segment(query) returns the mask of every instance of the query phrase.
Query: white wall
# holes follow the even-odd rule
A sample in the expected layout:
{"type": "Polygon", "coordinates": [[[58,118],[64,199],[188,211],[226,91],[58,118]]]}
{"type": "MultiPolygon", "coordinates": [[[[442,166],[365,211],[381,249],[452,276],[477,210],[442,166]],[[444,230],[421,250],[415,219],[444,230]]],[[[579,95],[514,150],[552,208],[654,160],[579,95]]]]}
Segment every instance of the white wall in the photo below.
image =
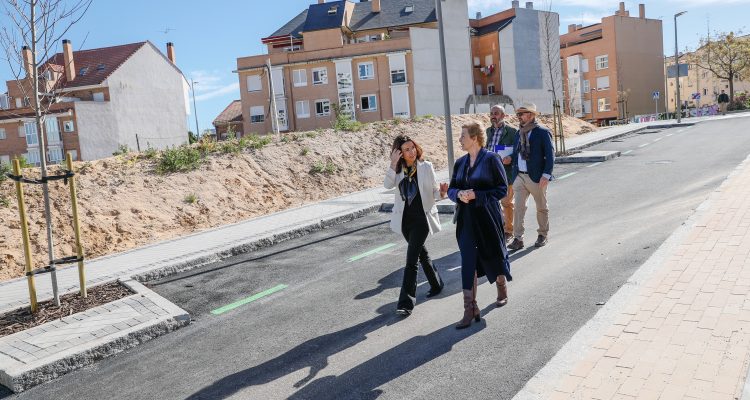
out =
{"type": "Polygon", "coordinates": [[[544,34],[545,14],[551,14],[549,30],[551,32],[549,45],[552,50],[552,58],[556,64],[554,70],[555,77],[554,86],[558,99],[562,101],[562,73],[560,64],[559,45],[559,16],[555,13],[550,13],[533,9],[517,8],[516,17],[511,24],[500,32],[499,39],[503,90],[503,94],[511,97],[516,107],[525,102],[531,102],[536,104],[538,110],[544,113],[552,113],[552,99],[549,67],[545,64],[546,54],[545,49],[548,45],[544,34]]]}
{"type": "MultiPolygon", "coordinates": [[[[454,0],[441,3],[444,23],[444,32],[449,90],[450,108],[452,113],[459,113],[460,109],[464,107],[467,97],[473,93],[470,47],[468,32],[468,9],[466,0],[454,0]]],[[[414,76],[409,78],[409,82],[414,85],[415,103],[415,108],[412,115],[423,115],[427,114],[444,115],[444,108],[438,30],[422,28],[410,28],[413,62],[414,76]]]]}
{"type": "Polygon", "coordinates": [[[96,107],[86,102],[76,102],[77,119],[85,121],[79,132],[81,144],[81,155],[83,159],[92,159],[110,156],[120,144],[125,144],[133,150],[137,149],[136,133],[139,137],[141,150],[145,150],[149,145],[157,150],[186,143],[188,138],[185,80],[181,73],[155,48],[151,44],[147,43],[138,50],[103,83],[110,90],[110,101],[96,105],[109,105],[110,109],[96,107]],[[93,121],[96,119],[111,119],[111,121],[93,121]],[[87,114],[93,111],[100,114],[87,114]],[[89,125],[94,130],[87,130],[89,125]]]}

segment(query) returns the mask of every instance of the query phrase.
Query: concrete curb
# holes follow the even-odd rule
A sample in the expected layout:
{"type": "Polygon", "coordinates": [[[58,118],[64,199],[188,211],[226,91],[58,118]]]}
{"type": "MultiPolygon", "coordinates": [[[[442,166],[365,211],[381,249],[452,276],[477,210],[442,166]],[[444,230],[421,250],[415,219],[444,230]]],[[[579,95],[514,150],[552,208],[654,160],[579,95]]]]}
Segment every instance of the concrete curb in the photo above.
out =
{"type": "Polygon", "coordinates": [[[685,127],[692,126],[703,121],[692,123],[686,123],[662,124],[650,125],[621,133],[606,137],[598,139],[567,149],[568,151],[575,150],[579,150],[594,146],[608,141],[622,137],[628,135],[650,129],[665,129],[677,127],[685,127]]]}
{"type": "MultiPolygon", "coordinates": [[[[139,283],[129,278],[121,279],[122,284],[134,291],[134,295],[86,311],[108,312],[107,306],[135,297],[145,297],[165,311],[165,315],[96,339],[87,343],[80,344],[28,363],[13,358],[0,356],[3,361],[0,365],[0,383],[17,393],[49,381],[98,361],[190,324],[190,317],[188,313],[139,283]]],[[[81,312],[25,331],[26,334],[34,330],[40,331],[56,329],[56,321],[80,321],[81,312]]],[[[10,342],[19,339],[20,333],[1,338],[0,342],[10,342]]]]}

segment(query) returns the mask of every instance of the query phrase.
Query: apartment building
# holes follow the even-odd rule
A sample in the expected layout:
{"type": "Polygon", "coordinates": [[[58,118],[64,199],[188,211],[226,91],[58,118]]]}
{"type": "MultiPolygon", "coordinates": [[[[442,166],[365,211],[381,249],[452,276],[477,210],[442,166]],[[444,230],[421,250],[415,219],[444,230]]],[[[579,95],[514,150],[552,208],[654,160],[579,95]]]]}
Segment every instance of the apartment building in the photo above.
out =
{"type": "Polygon", "coordinates": [[[524,102],[533,102],[541,112],[552,113],[552,90],[556,93],[558,98],[562,98],[562,73],[559,67],[560,54],[559,17],[557,13],[534,9],[533,2],[525,2],[525,8],[520,7],[519,1],[512,1],[512,8],[484,17],[478,14],[476,19],[470,20],[471,38],[474,94],[479,95],[498,95],[507,102],[518,105],[524,102]]]}
{"type": "MultiPolygon", "coordinates": [[[[149,41],[95,49],[74,51],[71,41],[64,40],[61,53],[55,54],[40,66],[42,102],[50,107],[45,117],[44,129],[47,147],[45,153],[49,163],[62,162],[65,153],[71,153],[76,160],[90,160],[111,156],[122,144],[134,149],[151,147],[161,149],[187,142],[188,84],[180,70],[175,66],[175,50],[172,43],[168,43],[166,56],[149,41]]],[[[33,111],[30,107],[29,90],[21,90],[31,86],[29,79],[6,81],[7,92],[0,95],[0,161],[7,162],[14,157],[24,157],[29,164],[40,164],[39,143],[33,111]]],[[[31,72],[31,51],[25,47],[22,52],[28,78],[31,72]]]]}
{"type": "Polygon", "coordinates": [[[664,82],[662,21],[645,17],[645,4],[639,4],[638,17],[631,17],[625,6],[624,2],[620,2],[619,8],[614,15],[602,18],[601,22],[589,26],[569,25],[567,33],[560,36],[560,40],[566,104],[571,115],[600,124],[634,115],[652,113],[656,110],[652,93],[659,90],[663,95],[664,82]]]}
{"type": "MultiPolygon", "coordinates": [[[[354,2],[318,0],[261,42],[267,46],[267,54],[237,58],[243,132],[264,134],[273,131],[271,110],[275,102],[279,131],[307,130],[332,126],[335,104],[345,115],[362,122],[368,122],[430,114],[442,115],[444,111],[436,9],[434,0],[378,0],[354,2]]],[[[442,2],[451,112],[460,113],[472,91],[472,74],[468,27],[468,9],[466,0],[442,2]]]]}

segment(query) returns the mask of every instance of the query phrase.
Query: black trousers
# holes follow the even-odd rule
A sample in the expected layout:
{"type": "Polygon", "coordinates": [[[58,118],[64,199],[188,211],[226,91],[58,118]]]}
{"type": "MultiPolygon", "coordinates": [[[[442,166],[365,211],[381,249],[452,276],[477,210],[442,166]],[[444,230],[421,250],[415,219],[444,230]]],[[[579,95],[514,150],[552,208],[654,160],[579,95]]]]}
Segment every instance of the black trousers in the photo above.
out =
{"type": "Polygon", "coordinates": [[[429,228],[426,217],[422,214],[421,217],[404,214],[402,222],[402,233],[408,244],[403,280],[397,307],[405,309],[411,310],[415,307],[418,267],[417,262],[421,264],[426,277],[432,289],[436,290],[442,286],[442,281],[424,245],[429,233],[429,228]]]}

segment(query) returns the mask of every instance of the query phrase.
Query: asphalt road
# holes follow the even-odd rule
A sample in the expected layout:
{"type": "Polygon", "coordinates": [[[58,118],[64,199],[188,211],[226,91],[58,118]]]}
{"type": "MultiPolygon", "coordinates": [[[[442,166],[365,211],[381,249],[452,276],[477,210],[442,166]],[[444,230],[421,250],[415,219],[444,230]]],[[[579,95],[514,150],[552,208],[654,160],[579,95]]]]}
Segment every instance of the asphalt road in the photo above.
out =
{"type": "MultiPolygon", "coordinates": [[[[696,126],[636,134],[596,146],[591,150],[622,150],[624,156],[599,164],[561,164],[554,167],[557,180],[551,184],[549,194],[551,226],[549,244],[540,250],[525,249],[513,255],[509,305],[498,310],[494,306],[495,288],[481,280],[478,300],[484,319],[467,330],[457,331],[452,327],[462,316],[460,273],[454,227],[444,215],[444,230],[426,243],[447,285],[443,294],[426,301],[427,284],[418,288],[418,305],[413,315],[404,319],[394,314],[405,254],[405,240],[388,230],[388,214],[377,214],[263,250],[152,283],[151,288],[189,311],[195,321],[188,327],[19,395],[18,399],[377,399],[427,399],[438,398],[510,399],[597,310],[658,247],[750,152],[750,138],[741,127],[750,123],[750,117],[702,123],[696,126]],[[246,304],[228,305],[270,289],[276,291],[246,304]]],[[[527,246],[535,240],[536,223],[532,200],[527,218],[527,246]]]]}

